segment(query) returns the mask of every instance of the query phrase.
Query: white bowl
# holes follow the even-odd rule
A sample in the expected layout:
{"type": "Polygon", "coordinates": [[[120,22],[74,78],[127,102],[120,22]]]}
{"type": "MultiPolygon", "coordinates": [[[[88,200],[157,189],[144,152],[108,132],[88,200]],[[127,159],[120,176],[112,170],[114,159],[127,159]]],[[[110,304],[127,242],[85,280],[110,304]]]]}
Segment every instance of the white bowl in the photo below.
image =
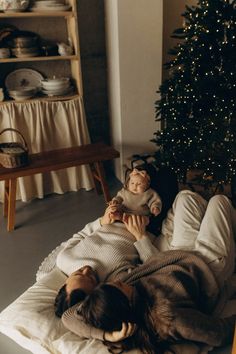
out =
{"type": "Polygon", "coordinates": [[[0,58],[6,58],[10,57],[11,53],[9,48],[0,48],[0,58]]]}
{"type": "Polygon", "coordinates": [[[50,85],[63,84],[68,83],[70,80],[70,78],[64,77],[62,78],[49,78],[41,80],[41,83],[46,85],[50,85]]]}
{"type": "Polygon", "coordinates": [[[25,11],[29,5],[30,0],[1,0],[1,10],[5,12],[18,12],[25,11]]]}
{"type": "Polygon", "coordinates": [[[39,1],[35,1],[34,6],[35,7],[43,7],[52,6],[63,5],[63,3],[59,2],[56,0],[43,0],[39,1]]]}
{"type": "Polygon", "coordinates": [[[70,83],[66,83],[66,84],[48,85],[43,85],[40,87],[44,90],[52,91],[65,90],[69,88],[70,87],[70,83]]]}
{"type": "Polygon", "coordinates": [[[27,87],[29,88],[21,88],[12,90],[8,90],[8,92],[9,96],[13,98],[14,100],[19,101],[26,100],[35,96],[38,90],[37,88],[27,87]]]}
{"type": "Polygon", "coordinates": [[[16,95],[20,95],[35,94],[37,92],[38,88],[36,87],[32,87],[28,86],[30,87],[15,87],[11,89],[8,89],[8,92],[11,94],[16,95]]]}
{"type": "Polygon", "coordinates": [[[16,101],[22,101],[27,100],[35,96],[33,95],[29,95],[31,96],[9,96],[11,97],[16,101]]]}
{"type": "Polygon", "coordinates": [[[55,90],[68,88],[70,85],[70,79],[68,78],[62,78],[60,79],[51,79],[41,80],[41,85],[43,89],[50,90],[55,90]]]}
{"type": "Polygon", "coordinates": [[[48,90],[42,89],[42,93],[48,96],[59,96],[66,95],[71,92],[72,92],[73,88],[72,86],[67,87],[69,88],[54,90],[48,90]]]}

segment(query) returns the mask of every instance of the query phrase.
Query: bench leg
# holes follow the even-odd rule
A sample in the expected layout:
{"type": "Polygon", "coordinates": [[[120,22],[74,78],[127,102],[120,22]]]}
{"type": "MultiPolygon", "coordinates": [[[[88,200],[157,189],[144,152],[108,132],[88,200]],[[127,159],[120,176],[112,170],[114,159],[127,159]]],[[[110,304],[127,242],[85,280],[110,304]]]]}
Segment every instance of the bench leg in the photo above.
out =
{"type": "Polygon", "coordinates": [[[12,231],[14,230],[15,222],[15,215],[16,197],[16,193],[17,179],[11,179],[6,183],[5,181],[5,187],[4,210],[4,215],[7,216],[7,229],[8,231],[12,231]]]}
{"type": "Polygon", "coordinates": [[[236,322],[235,324],[235,329],[233,343],[232,350],[232,354],[235,354],[236,352],[236,322]]]}
{"type": "Polygon", "coordinates": [[[100,162],[96,162],[94,163],[95,171],[93,171],[93,175],[95,184],[96,191],[99,192],[98,185],[95,181],[99,181],[103,192],[105,201],[108,203],[111,199],[109,190],[108,185],[106,181],[104,168],[102,163],[100,162]]]}
{"type": "Polygon", "coordinates": [[[4,183],[4,194],[3,209],[3,216],[6,217],[8,216],[8,206],[9,190],[9,180],[5,180],[4,183]]]}

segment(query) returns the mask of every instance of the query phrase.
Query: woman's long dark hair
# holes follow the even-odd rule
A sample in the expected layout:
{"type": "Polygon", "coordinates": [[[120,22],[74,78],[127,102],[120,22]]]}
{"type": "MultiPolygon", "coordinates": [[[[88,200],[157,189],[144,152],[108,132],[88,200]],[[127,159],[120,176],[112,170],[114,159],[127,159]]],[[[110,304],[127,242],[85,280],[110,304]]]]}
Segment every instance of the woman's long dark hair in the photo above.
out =
{"type": "Polygon", "coordinates": [[[92,293],[88,295],[79,308],[79,314],[83,316],[85,322],[97,328],[103,329],[105,331],[110,331],[121,330],[122,326],[122,322],[134,322],[133,312],[128,299],[119,289],[114,286],[104,283],[99,284],[92,293]]]}
{"type": "Polygon", "coordinates": [[[146,354],[159,354],[163,353],[165,349],[159,341],[159,336],[155,333],[150,320],[150,308],[153,304],[151,299],[143,285],[140,283],[136,284],[136,289],[132,304],[130,304],[128,298],[117,288],[109,284],[102,283],[96,287],[92,293],[86,297],[86,298],[78,309],[78,313],[82,316],[87,324],[106,331],[111,331],[120,330],[122,327],[122,322],[129,322],[137,324],[137,329],[134,335],[122,341],[122,350],[129,350],[133,348],[139,348],[146,354]]]}

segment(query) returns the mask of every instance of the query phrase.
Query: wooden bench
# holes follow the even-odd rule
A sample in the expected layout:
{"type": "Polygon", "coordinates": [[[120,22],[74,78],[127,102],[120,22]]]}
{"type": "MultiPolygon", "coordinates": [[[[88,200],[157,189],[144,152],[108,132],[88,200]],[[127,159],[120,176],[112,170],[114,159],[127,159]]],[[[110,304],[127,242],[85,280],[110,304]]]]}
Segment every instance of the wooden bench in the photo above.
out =
{"type": "Polygon", "coordinates": [[[29,155],[29,164],[25,166],[14,168],[8,168],[0,167],[0,181],[5,181],[4,190],[4,197],[3,214],[7,219],[7,230],[10,231],[14,230],[15,222],[16,187],[17,183],[17,178],[46,172],[54,171],[70,167],[88,164],[91,168],[94,180],[96,190],[98,193],[102,190],[106,203],[111,199],[108,186],[105,178],[105,174],[103,164],[104,161],[111,160],[119,157],[119,152],[113,148],[102,143],[95,143],[86,145],[67,148],[37,153],[29,155]]]}

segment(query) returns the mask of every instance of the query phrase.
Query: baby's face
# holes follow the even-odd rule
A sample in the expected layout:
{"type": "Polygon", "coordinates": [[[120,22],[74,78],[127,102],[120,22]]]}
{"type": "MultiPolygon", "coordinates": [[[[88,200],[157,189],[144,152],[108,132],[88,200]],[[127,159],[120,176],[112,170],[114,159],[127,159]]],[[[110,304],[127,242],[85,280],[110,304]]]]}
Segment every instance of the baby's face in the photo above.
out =
{"type": "Polygon", "coordinates": [[[148,187],[148,183],[147,182],[142,176],[138,175],[136,176],[131,176],[129,181],[128,184],[128,190],[133,193],[136,194],[140,194],[144,192],[148,187]]]}

